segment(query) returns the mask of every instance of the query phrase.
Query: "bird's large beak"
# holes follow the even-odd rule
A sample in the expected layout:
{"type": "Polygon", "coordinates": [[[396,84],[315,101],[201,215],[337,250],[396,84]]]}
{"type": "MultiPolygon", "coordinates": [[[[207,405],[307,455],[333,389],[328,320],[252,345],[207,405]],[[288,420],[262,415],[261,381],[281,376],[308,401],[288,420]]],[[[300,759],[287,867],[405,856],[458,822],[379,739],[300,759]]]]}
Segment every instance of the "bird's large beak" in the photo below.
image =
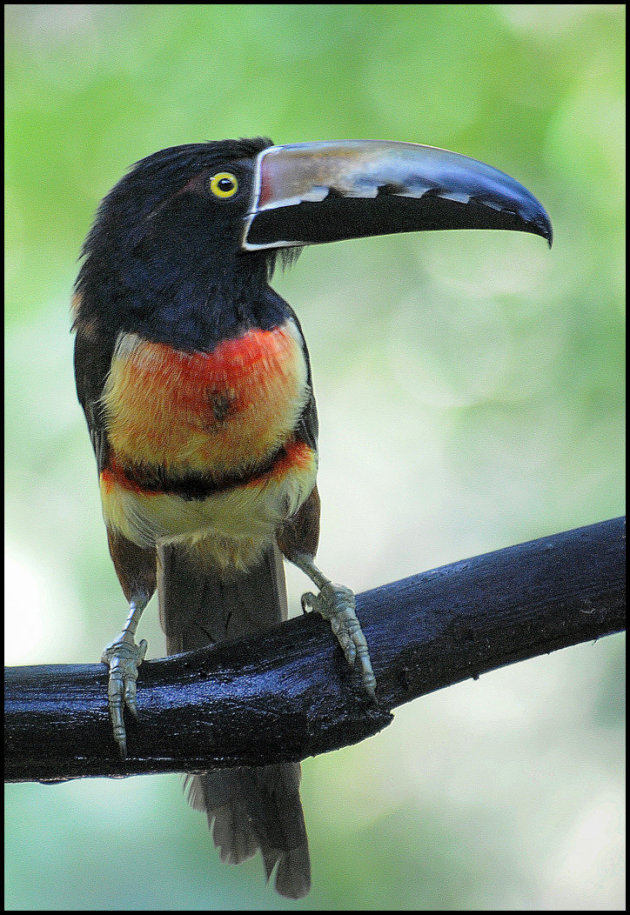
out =
{"type": "Polygon", "coordinates": [[[251,251],[269,248],[298,246],[366,236],[435,229],[504,229],[535,233],[552,242],[552,227],[545,209],[527,189],[508,175],[479,161],[445,150],[409,143],[374,140],[348,140],[293,144],[266,148],[257,158],[252,200],[246,217],[242,248],[251,251]]]}

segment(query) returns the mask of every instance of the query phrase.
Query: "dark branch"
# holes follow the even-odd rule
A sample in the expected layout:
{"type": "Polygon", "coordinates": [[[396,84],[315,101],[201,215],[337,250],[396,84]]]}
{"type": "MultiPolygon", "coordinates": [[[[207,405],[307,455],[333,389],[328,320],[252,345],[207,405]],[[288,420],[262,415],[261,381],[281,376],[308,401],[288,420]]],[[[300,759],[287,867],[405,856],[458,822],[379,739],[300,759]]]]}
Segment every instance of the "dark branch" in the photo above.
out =
{"type": "Polygon", "coordinates": [[[6,669],[5,779],[13,781],[201,770],[213,767],[265,764],[283,760],[296,760],[357,742],[383,728],[391,719],[391,709],[427,693],[514,662],[618,631],[625,626],[625,520],[621,518],[530,542],[449,565],[358,595],[358,613],[369,644],[378,684],[378,705],[372,704],[344,660],[327,623],[313,615],[293,619],[261,635],[142,665],[139,680],[139,722],[127,716],[130,759],[119,761],[108,718],[106,670],[102,665],[43,666],[6,669]]]}

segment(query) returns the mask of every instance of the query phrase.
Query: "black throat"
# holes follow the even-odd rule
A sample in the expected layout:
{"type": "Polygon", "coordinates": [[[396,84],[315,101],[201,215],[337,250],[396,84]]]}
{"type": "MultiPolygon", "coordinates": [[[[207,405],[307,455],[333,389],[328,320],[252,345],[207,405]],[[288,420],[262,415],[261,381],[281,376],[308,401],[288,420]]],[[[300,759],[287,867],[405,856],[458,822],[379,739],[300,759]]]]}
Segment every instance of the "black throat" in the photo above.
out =
{"type": "Polygon", "coordinates": [[[167,218],[155,217],[155,224],[138,239],[129,236],[115,237],[102,225],[103,233],[92,238],[76,286],[81,298],[80,319],[94,322],[110,335],[122,332],[136,333],[153,342],[162,342],[182,351],[212,351],[221,341],[238,336],[250,328],[270,329],[283,323],[293,311],[267,283],[273,266],[275,252],[239,252],[235,238],[215,226],[211,235],[202,213],[197,220],[191,201],[181,201],[187,208],[185,221],[172,208],[167,218]]]}

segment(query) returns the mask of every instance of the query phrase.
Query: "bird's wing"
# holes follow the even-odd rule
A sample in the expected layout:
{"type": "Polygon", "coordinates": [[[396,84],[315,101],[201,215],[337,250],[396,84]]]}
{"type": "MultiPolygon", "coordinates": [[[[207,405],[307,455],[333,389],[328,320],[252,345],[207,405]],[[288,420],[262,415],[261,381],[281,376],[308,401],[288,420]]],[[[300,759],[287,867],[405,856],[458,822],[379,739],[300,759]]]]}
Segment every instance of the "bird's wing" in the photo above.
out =
{"type": "Polygon", "coordinates": [[[107,460],[107,438],[102,404],[100,400],[110,368],[115,345],[115,338],[102,334],[94,335],[81,323],[77,323],[77,333],[75,342],[74,361],[77,394],[85,415],[97,461],[99,474],[104,468],[107,460]]]}

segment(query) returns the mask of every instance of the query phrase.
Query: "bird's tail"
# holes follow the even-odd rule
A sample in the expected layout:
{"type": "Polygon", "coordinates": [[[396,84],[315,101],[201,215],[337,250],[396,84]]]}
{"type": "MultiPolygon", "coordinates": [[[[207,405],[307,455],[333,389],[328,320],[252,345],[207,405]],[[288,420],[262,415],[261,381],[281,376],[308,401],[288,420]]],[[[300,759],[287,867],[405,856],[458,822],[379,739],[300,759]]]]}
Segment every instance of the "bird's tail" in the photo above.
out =
{"type": "MultiPolygon", "coordinates": [[[[268,880],[277,862],[275,888],[281,895],[297,899],[307,894],[310,887],[310,862],[306,832],[299,792],[300,766],[296,762],[252,768],[223,769],[186,777],[187,798],[194,808],[205,812],[222,861],[237,864],[251,857],[260,849],[268,880]]],[[[286,588],[281,554],[276,545],[270,546],[256,566],[245,572],[232,572],[229,577],[206,572],[197,555],[171,543],[160,548],[159,569],[160,616],[167,639],[168,654],[194,649],[264,629],[287,617],[286,588]]]]}
{"type": "Polygon", "coordinates": [[[275,879],[275,888],[283,896],[299,898],[307,894],[310,888],[310,863],[307,838],[299,793],[300,764],[281,764],[255,768],[243,768],[211,772],[201,775],[187,777],[189,803],[196,809],[206,811],[210,828],[213,824],[213,838],[223,862],[238,864],[251,857],[260,848],[268,880],[277,862],[278,866],[275,879]]]}

